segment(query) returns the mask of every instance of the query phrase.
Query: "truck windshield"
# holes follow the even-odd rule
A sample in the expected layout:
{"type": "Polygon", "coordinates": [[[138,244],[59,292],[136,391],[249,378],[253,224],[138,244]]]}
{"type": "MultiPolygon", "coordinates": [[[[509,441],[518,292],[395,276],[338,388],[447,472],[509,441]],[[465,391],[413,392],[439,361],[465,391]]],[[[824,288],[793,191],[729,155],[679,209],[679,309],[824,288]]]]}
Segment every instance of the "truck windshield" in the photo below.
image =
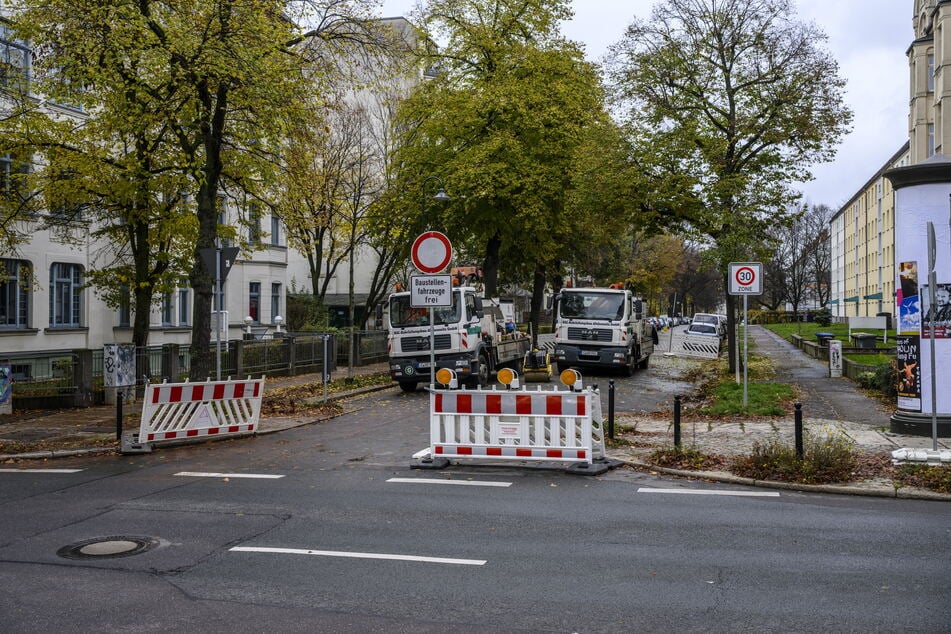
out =
{"type": "MultiPolygon", "coordinates": [[[[429,309],[421,307],[412,307],[410,295],[393,296],[390,300],[389,312],[390,324],[394,327],[408,327],[429,325],[429,309]]],[[[452,307],[434,307],[435,325],[448,325],[460,322],[460,309],[458,297],[458,293],[452,293],[452,307]]]]}
{"type": "Polygon", "coordinates": [[[604,320],[621,320],[624,316],[624,295],[620,293],[607,293],[573,291],[562,293],[559,311],[561,317],[566,318],[604,320]]]}

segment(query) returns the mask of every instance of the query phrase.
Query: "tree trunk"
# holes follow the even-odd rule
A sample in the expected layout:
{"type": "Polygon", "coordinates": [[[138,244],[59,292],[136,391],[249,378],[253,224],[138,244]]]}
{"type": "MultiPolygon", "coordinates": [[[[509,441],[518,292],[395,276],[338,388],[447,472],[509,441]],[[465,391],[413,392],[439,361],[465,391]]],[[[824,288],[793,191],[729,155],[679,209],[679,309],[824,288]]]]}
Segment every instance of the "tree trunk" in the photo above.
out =
{"type": "Polygon", "coordinates": [[[537,264],[534,274],[533,285],[530,308],[530,319],[532,334],[532,347],[537,346],[541,313],[544,301],[544,291],[546,283],[546,271],[545,266],[541,264],[537,264]]]}
{"type": "MultiPolygon", "coordinates": [[[[736,356],[737,344],[735,326],[736,326],[735,313],[735,296],[727,294],[726,298],[727,312],[727,350],[729,358],[728,361],[729,365],[727,370],[731,373],[735,373],[737,369],[736,356]]],[[[725,283],[724,288],[729,288],[729,280],[725,278],[725,283]]]]}
{"type": "Polygon", "coordinates": [[[483,268],[485,296],[488,298],[497,296],[498,292],[498,277],[500,261],[501,238],[497,232],[493,237],[489,239],[486,245],[485,258],[483,268]]]}

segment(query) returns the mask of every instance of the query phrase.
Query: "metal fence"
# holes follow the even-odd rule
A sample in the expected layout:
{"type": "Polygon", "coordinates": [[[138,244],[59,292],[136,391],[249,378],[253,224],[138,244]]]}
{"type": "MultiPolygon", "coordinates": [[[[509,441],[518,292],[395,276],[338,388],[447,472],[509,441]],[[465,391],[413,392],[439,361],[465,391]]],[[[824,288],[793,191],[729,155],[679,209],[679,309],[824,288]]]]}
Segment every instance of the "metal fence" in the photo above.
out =
{"type": "MultiPolygon", "coordinates": [[[[269,374],[300,374],[330,371],[341,365],[361,366],[385,361],[387,357],[386,333],[382,331],[354,331],[353,335],[353,358],[350,360],[350,333],[331,333],[309,332],[288,333],[268,340],[255,339],[221,342],[221,377],[269,374]]],[[[83,350],[32,352],[0,355],[0,364],[10,364],[13,381],[13,395],[16,409],[59,407],[100,403],[104,401],[104,350],[83,350]]],[[[190,376],[193,352],[189,345],[165,344],[141,348],[136,351],[136,383],[141,387],[145,382],[178,381],[190,376]]]]}

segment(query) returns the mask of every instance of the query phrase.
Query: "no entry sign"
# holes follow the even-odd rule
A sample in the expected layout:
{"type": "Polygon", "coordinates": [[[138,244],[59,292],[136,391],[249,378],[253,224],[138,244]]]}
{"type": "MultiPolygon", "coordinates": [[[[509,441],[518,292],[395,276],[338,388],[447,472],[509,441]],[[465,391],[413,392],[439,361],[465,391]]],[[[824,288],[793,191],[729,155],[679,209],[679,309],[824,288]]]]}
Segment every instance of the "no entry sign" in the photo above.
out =
{"type": "Polygon", "coordinates": [[[762,294],[762,275],[761,271],[762,267],[761,263],[729,263],[729,295],[758,295],[762,294]]]}
{"type": "Polygon", "coordinates": [[[416,238],[412,247],[411,256],[414,266],[423,273],[432,274],[440,272],[448,266],[452,257],[452,247],[448,238],[440,232],[434,231],[427,231],[416,238]]]}

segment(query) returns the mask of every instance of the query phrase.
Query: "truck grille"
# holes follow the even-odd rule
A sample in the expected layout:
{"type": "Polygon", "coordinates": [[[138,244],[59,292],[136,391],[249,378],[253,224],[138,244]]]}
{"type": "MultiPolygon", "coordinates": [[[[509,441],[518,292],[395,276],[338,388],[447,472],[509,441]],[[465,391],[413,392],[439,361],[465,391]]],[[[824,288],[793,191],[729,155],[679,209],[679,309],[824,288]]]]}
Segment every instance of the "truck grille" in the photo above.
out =
{"type": "MultiPolygon", "coordinates": [[[[428,335],[413,337],[404,337],[402,340],[402,352],[428,351],[429,347],[430,339],[428,335]]],[[[451,348],[451,334],[439,334],[434,337],[435,350],[447,349],[451,348]]]]}
{"type": "Polygon", "coordinates": [[[570,340],[595,341],[602,342],[612,342],[612,331],[609,329],[587,328],[581,327],[569,327],[567,331],[569,341],[570,340]]]}

